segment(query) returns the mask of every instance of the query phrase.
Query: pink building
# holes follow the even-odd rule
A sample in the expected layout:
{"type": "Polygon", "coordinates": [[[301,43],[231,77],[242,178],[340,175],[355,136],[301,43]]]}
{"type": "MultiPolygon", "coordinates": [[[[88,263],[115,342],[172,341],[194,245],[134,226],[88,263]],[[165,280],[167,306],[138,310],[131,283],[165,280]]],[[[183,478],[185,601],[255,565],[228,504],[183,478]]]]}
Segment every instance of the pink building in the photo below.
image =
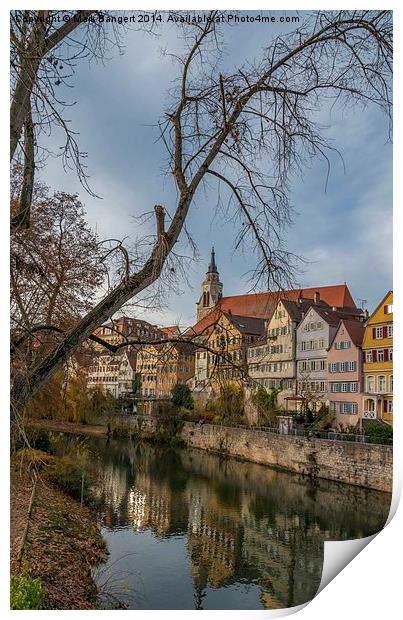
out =
{"type": "Polygon", "coordinates": [[[350,425],[362,427],[362,345],[365,329],[365,324],[359,321],[346,319],[341,319],[333,339],[328,347],[328,399],[331,411],[336,414],[335,427],[342,428],[350,425]]]}

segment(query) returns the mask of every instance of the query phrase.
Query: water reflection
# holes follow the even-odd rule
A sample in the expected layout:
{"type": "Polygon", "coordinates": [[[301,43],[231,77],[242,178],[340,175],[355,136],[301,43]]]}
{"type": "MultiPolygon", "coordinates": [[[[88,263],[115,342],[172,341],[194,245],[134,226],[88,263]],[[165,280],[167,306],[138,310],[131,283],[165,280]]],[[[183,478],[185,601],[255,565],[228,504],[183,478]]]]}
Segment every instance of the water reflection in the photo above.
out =
{"type": "Polygon", "coordinates": [[[259,465],[226,459],[197,450],[176,451],[147,444],[135,444],[124,440],[106,442],[95,437],[91,442],[97,456],[98,480],[93,490],[110,552],[108,563],[112,574],[118,564],[131,574],[133,590],[138,592],[141,581],[142,597],[129,596],[129,607],[151,609],[244,609],[281,608],[301,604],[315,596],[321,578],[324,540],[339,540],[368,536],[383,527],[389,509],[390,495],[326,481],[309,482],[296,475],[278,472],[259,465]]]}

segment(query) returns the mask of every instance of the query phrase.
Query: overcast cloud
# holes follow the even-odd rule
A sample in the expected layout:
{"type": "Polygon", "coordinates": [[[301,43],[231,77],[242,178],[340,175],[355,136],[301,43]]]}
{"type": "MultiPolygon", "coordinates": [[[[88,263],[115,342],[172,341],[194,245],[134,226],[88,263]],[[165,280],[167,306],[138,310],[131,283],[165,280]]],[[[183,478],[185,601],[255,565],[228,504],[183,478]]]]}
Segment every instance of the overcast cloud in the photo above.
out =
{"type": "MultiPolygon", "coordinates": [[[[89,224],[96,228],[101,238],[135,235],[137,225],[131,216],[150,210],[156,202],[172,210],[174,203],[173,184],[161,174],[166,155],[161,142],[155,142],[156,132],[152,127],[164,111],[167,90],[176,74],[176,68],[170,60],[161,56],[160,47],[177,45],[172,31],[158,39],[135,32],[128,33],[126,53],[100,65],[83,63],[78,66],[73,91],[67,95],[78,102],[67,114],[78,133],[80,148],[88,153],[87,163],[91,187],[103,200],[86,195],[73,172],[65,174],[59,160],[50,160],[39,176],[54,188],[78,193],[87,210],[89,224]]],[[[293,180],[291,199],[296,211],[294,226],[287,233],[287,246],[290,251],[303,255],[308,262],[300,278],[300,285],[317,286],[347,282],[355,300],[365,299],[371,311],[392,285],[392,149],[387,140],[387,123],[380,112],[371,108],[366,110],[323,111],[320,120],[328,125],[327,135],[333,139],[343,154],[346,170],[337,158],[333,158],[330,179],[325,190],[326,168],[319,161],[300,179],[293,180]]],[[[193,287],[182,281],[180,295],[171,295],[165,312],[147,313],[149,321],[170,324],[179,319],[183,325],[193,323],[200,284],[205,274],[211,245],[216,246],[216,257],[225,295],[238,294],[248,291],[250,284],[244,274],[253,267],[250,257],[233,254],[233,229],[214,216],[217,195],[200,192],[190,214],[188,226],[203,258],[190,269],[189,277],[193,287]]],[[[274,33],[273,27],[255,25],[250,27],[244,25],[229,29],[227,39],[228,66],[257,56],[274,33]]],[[[51,138],[56,144],[58,136],[51,138]]]]}

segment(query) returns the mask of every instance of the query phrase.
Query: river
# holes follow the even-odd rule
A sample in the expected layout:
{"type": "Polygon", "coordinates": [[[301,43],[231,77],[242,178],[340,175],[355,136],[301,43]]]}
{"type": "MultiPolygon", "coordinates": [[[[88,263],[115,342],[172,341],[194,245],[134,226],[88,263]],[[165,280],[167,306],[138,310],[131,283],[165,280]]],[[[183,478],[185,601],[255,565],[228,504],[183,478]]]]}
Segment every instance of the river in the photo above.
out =
{"type": "Polygon", "coordinates": [[[96,469],[96,482],[92,483],[92,493],[110,555],[107,562],[92,571],[100,592],[100,607],[116,607],[120,600],[128,609],[276,609],[302,604],[315,595],[321,579],[324,541],[365,537],[381,529],[386,520],[390,502],[389,494],[323,480],[312,481],[295,474],[279,472],[267,467],[194,450],[174,449],[126,440],[108,440],[95,436],[87,439],[96,469]]]}

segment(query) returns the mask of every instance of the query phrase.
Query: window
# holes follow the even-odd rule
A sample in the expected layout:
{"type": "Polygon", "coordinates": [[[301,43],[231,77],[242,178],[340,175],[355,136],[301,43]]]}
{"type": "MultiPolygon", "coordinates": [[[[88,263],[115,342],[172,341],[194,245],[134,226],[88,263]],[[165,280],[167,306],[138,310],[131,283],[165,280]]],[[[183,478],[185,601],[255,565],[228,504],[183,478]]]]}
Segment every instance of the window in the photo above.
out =
{"type": "Polygon", "coordinates": [[[387,403],[387,412],[389,413],[393,413],[393,400],[388,400],[387,403]]]}
{"type": "Polygon", "coordinates": [[[384,350],[382,349],[377,351],[377,361],[379,362],[383,362],[384,360],[384,350]]]}
{"type": "Polygon", "coordinates": [[[331,373],[336,372],[337,372],[338,368],[338,364],[336,363],[331,363],[329,369],[331,373]]]}
{"type": "Polygon", "coordinates": [[[387,328],[387,337],[393,337],[393,325],[388,325],[387,328]]]}
{"type": "Polygon", "coordinates": [[[338,349],[346,349],[351,347],[351,342],[349,341],[339,341],[338,343],[337,341],[335,347],[338,349]]]}
{"type": "Polygon", "coordinates": [[[340,384],[338,383],[332,383],[331,386],[331,390],[333,393],[340,392],[340,384]]]}
{"type": "Polygon", "coordinates": [[[384,306],[384,312],[385,314],[389,314],[393,313],[393,304],[389,304],[384,306]]]}
{"type": "Polygon", "coordinates": [[[341,403],[341,407],[340,409],[341,413],[350,414],[356,414],[357,412],[357,404],[355,403],[341,403]]]}
{"type": "Polygon", "coordinates": [[[356,362],[354,361],[350,362],[348,362],[348,371],[351,372],[356,370],[356,362]]]}
{"type": "Polygon", "coordinates": [[[367,363],[370,362],[372,362],[372,351],[366,351],[366,358],[365,358],[367,363]]]}
{"type": "Polygon", "coordinates": [[[373,376],[368,376],[367,379],[367,392],[371,393],[374,392],[375,385],[374,378],[373,376]]]}
{"type": "Polygon", "coordinates": [[[351,382],[353,383],[350,383],[350,392],[357,392],[358,386],[359,385],[355,382],[351,382]]]}
{"type": "Polygon", "coordinates": [[[389,378],[389,387],[390,385],[389,389],[392,394],[393,392],[393,376],[392,374],[389,378]]]}
{"type": "Polygon", "coordinates": [[[324,381],[320,381],[319,386],[319,391],[321,392],[325,392],[326,390],[326,382],[324,381]]]}
{"type": "Polygon", "coordinates": [[[386,386],[386,380],[385,376],[379,376],[378,379],[378,384],[379,392],[385,392],[386,386]]]}
{"type": "Polygon", "coordinates": [[[383,337],[383,327],[381,326],[375,328],[375,338],[378,339],[382,339],[383,337]]]}
{"type": "Polygon", "coordinates": [[[347,392],[348,390],[348,383],[342,383],[341,386],[341,392],[347,392]]]}

